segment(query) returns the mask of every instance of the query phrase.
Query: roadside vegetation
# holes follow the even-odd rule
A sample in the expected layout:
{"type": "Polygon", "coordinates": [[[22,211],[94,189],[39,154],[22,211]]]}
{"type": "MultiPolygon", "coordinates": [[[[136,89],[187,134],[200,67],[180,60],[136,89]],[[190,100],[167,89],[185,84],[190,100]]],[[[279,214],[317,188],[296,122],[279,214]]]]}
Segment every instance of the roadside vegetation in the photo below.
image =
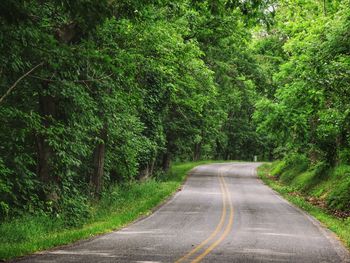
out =
{"type": "Polygon", "coordinates": [[[278,10],[274,19],[274,24],[262,36],[261,31],[257,31],[255,46],[261,68],[270,73],[270,84],[265,97],[257,101],[254,116],[258,132],[271,140],[271,160],[281,160],[269,165],[264,165],[260,170],[260,175],[264,181],[291,201],[312,214],[338,235],[349,248],[350,244],[350,107],[350,45],[350,7],[348,1],[293,1],[278,1],[278,10]]]}
{"type": "Polygon", "coordinates": [[[7,259],[20,256],[61,245],[68,244],[77,240],[84,239],[118,229],[141,217],[149,214],[155,207],[163,202],[178,190],[185,179],[188,172],[194,167],[201,164],[212,162],[213,161],[199,161],[197,162],[182,163],[174,165],[168,173],[159,174],[154,178],[145,180],[141,182],[135,181],[130,182],[120,185],[115,185],[106,191],[98,203],[90,203],[86,207],[69,211],[73,214],[62,214],[48,215],[44,213],[32,215],[24,215],[13,220],[3,222],[0,226],[0,259],[7,259]]]}
{"type": "Polygon", "coordinates": [[[294,158],[282,161],[277,161],[273,163],[267,163],[258,168],[258,175],[265,183],[295,205],[305,210],[316,218],[336,234],[343,242],[350,250],[350,211],[349,207],[350,201],[349,190],[350,166],[340,166],[336,168],[330,168],[323,170],[319,165],[309,167],[299,158],[294,158]]]}
{"type": "Polygon", "coordinates": [[[103,198],[111,185],[122,185],[169,171],[172,162],[207,159],[252,159],[254,155],[263,154],[262,140],[256,132],[251,116],[254,108],[256,87],[264,85],[252,52],[246,47],[251,38],[249,31],[263,13],[267,3],[245,6],[249,4],[203,1],[121,1],[63,0],[41,1],[7,0],[0,3],[0,222],[13,219],[24,214],[70,215],[72,225],[78,215],[85,216],[88,204],[103,198]]]}

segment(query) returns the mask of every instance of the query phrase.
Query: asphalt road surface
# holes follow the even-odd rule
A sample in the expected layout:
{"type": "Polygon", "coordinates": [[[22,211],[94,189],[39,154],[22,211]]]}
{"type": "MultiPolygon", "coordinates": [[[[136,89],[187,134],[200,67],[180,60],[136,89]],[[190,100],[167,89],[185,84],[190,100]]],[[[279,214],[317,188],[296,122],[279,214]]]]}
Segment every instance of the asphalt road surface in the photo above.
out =
{"type": "Polygon", "coordinates": [[[44,252],[23,259],[19,262],[137,262],[141,263],[170,262],[304,262],[350,262],[348,252],[332,234],[321,226],[318,222],[303,212],[291,205],[262,183],[256,176],[257,163],[225,163],[219,164],[202,165],[194,169],[183,188],[167,203],[150,216],[123,229],[86,241],[62,248],[44,252]]]}

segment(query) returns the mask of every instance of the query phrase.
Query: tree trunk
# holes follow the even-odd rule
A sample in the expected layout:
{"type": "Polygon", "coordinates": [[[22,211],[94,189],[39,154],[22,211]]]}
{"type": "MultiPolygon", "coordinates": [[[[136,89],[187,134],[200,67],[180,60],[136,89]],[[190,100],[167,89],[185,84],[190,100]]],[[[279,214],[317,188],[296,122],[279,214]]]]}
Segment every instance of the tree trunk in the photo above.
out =
{"type": "Polygon", "coordinates": [[[196,143],[194,149],[194,153],[193,160],[196,161],[200,160],[201,156],[201,154],[202,142],[198,142],[200,143],[196,143]]]}
{"type": "Polygon", "coordinates": [[[94,167],[93,173],[90,179],[90,184],[92,185],[93,189],[93,193],[95,196],[99,196],[103,188],[104,165],[105,159],[105,143],[107,139],[107,127],[105,124],[103,128],[100,132],[100,138],[102,141],[97,144],[94,151],[93,158],[93,169],[94,167]]]}
{"type": "Polygon", "coordinates": [[[314,164],[318,162],[319,158],[319,152],[320,151],[316,150],[317,143],[316,136],[316,132],[318,124],[318,117],[315,115],[313,115],[310,119],[309,121],[310,125],[310,135],[311,137],[310,142],[312,146],[309,152],[309,158],[312,164],[314,164]]]}
{"type": "Polygon", "coordinates": [[[222,153],[223,150],[222,149],[221,144],[217,138],[215,141],[215,149],[214,156],[216,160],[221,159],[223,154],[222,153]]]}
{"type": "Polygon", "coordinates": [[[143,180],[147,179],[150,175],[150,167],[148,162],[144,167],[140,169],[139,174],[138,176],[139,180],[143,180]]]}
{"type": "Polygon", "coordinates": [[[155,163],[155,159],[153,159],[150,166],[150,174],[152,175],[154,172],[155,163]]]}
{"type": "Polygon", "coordinates": [[[152,175],[154,171],[155,161],[154,159],[150,161],[147,164],[141,168],[138,175],[138,179],[140,180],[144,180],[152,176],[152,175]]]}
{"type": "MultiPolygon", "coordinates": [[[[51,164],[53,160],[54,152],[52,148],[47,141],[44,135],[37,135],[37,146],[38,160],[37,173],[41,181],[45,184],[47,184],[58,181],[58,178],[53,176],[52,171],[52,166],[51,164]]],[[[39,92],[39,111],[42,118],[44,127],[49,128],[53,119],[54,119],[58,116],[57,103],[56,99],[52,95],[48,95],[49,82],[44,81],[41,86],[42,89],[39,92]]],[[[76,25],[74,22],[59,29],[58,30],[57,38],[59,42],[63,43],[67,43],[72,40],[75,35],[76,31],[76,25]]]]}
{"type": "Polygon", "coordinates": [[[164,153],[162,163],[162,168],[166,173],[169,170],[171,161],[171,154],[169,150],[168,149],[166,153],[164,153]]]}
{"type": "Polygon", "coordinates": [[[50,183],[51,179],[51,164],[50,164],[53,154],[53,152],[51,148],[45,139],[44,136],[40,135],[37,138],[37,153],[38,157],[37,172],[38,176],[43,183],[46,184],[50,183]]]}
{"type": "MultiPolygon", "coordinates": [[[[49,183],[57,181],[57,178],[54,178],[52,174],[52,160],[54,153],[52,148],[47,141],[44,135],[41,134],[37,136],[37,150],[38,160],[37,169],[37,173],[41,181],[45,184],[49,184],[49,183]]],[[[51,124],[52,119],[54,119],[57,115],[57,107],[55,99],[51,96],[46,94],[44,96],[42,91],[39,94],[39,112],[42,118],[45,129],[49,128],[51,124]]],[[[46,92],[48,88],[48,83],[43,83],[42,87],[46,92]]]]}
{"type": "Polygon", "coordinates": [[[346,160],[342,160],[341,157],[342,157],[340,153],[343,149],[347,147],[347,135],[345,131],[343,130],[336,138],[336,161],[335,161],[337,165],[344,161],[346,162],[346,160]]]}

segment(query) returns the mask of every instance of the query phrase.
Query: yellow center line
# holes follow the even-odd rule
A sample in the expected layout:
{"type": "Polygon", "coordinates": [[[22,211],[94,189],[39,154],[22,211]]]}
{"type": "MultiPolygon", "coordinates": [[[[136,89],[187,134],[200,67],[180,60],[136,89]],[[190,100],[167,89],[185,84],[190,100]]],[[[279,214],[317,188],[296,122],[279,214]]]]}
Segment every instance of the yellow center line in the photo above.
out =
{"type": "Polygon", "coordinates": [[[199,262],[214,249],[223,241],[230,232],[232,228],[233,220],[233,207],[229,193],[228,188],[227,190],[227,185],[224,178],[222,177],[223,182],[225,191],[226,192],[226,196],[228,196],[229,207],[230,211],[229,220],[228,224],[225,229],[224,232],[219,239],[218,239],[201,254],[192,261],[192,263],[197,263],[199,262]]]}
{"type": "Polygon", "coordinates": [[[224,186],[222,175],[221,173],[219,176],[219,178],[220,186],[222,194],[222,198],[223,206],[221,217],[219,223],[216,228],[209,237],[197,246],[192,250],[182,257],[175,262],[175,263],[179,263],[186,259],[195,253],[203,247],[210,241],[215,237],[222,228],[225,221],[226,215],[226,208],[227,204],[226,197],[226,192],[224,186]]]}

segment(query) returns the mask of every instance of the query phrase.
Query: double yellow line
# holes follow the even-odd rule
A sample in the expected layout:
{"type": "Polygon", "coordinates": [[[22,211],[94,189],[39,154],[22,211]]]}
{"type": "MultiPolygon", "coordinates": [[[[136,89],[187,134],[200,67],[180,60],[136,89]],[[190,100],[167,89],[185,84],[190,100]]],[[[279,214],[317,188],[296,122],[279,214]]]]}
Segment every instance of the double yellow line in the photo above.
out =
{"type": "Polygon", "coordinates": [[[211,241],[218,237],[214,242],[201,253],[189,262],[198,263],[222,242],[227,236],[232,229],[233,219],[233,207],[227,185],[223,176],[222,175],[222,171],[218,177],[219,179],[222,196],[223,207],[221,217],[219,222],[217,226],[208,238],[175,262],[175,263],[179,263],[184,261],[194,255],[204,247],[211,241]],[[217,236],[224,226],[226,220],[227,214],[227,206],[229,209],[229,217],[228,222],[221,235],[217,236]]]}

